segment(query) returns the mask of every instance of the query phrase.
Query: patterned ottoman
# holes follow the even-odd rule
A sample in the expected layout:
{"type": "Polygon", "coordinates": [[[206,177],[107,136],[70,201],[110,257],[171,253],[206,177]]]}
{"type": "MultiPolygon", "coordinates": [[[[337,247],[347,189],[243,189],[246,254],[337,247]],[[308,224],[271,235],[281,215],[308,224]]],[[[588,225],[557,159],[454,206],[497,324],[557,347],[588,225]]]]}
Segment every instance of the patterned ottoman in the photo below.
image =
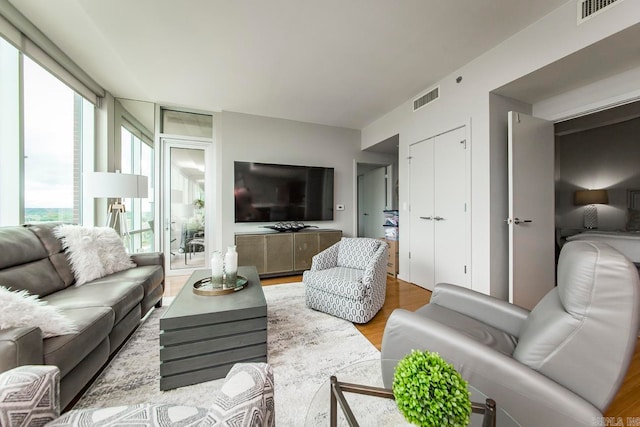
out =
{"type": "Polygon", "coordinates": [[[232,427],[271,427],[275,425],[273,372],[270,366],[264,363],[235,364],[226,377],[220,393],[213,397],[212,407],[208,409],[168,404],[142,404],[127,406],[73,410],[59,417],[59,372],[57,367],[49,366],[22,366],[0,374],[0,426],[5,427],[74,426],[126,427],[130,426],[189,427],[193,426],[232,427]]]}

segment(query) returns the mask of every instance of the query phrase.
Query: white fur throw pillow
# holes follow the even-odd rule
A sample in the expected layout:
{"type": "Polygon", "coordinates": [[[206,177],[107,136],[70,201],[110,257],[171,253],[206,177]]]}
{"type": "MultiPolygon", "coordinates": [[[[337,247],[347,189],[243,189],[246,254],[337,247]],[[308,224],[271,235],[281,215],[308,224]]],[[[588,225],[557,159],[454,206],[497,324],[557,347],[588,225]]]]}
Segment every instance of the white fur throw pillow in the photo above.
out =
{"type": "Polygon", "coordinates": [[[62,242],[62,246],[66,249],[68,258],[76,280],[77,287],[90,281],[113,273],[137,266],[131,260],[127,253],[122,240],[115,230],[109,227],[88,227],[76,225],[63,224],[54,229],[54,233],[62,242]]]}
{"type": "Polygon", "coordinates": [[[37,295],[30,295],[26,290],[12,291],[6,287],[0,286],[0,324],[0,329],[4,329],[12,327],[39,327],[42,331],[45,338],[61,335],[69,334],[78,332],[75,324],[55,307],[49,306],[47,302],[39,299],[37,295]]]}

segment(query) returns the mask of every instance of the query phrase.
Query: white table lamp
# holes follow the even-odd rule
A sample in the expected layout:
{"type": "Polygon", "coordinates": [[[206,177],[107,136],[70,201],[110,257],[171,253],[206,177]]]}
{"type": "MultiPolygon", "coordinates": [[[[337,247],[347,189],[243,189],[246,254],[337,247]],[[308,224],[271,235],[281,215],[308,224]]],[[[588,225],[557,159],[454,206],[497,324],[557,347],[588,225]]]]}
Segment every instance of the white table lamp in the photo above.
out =
{"type": "Polygon", "coordinates": [[[594,229],[598,228],[598,216],[596,204],[608,204],[608,194],[607,190],[601,190],[579,190],[575,192],[574,201],[575,205],[584,205],[584,227],[588,229],[594,229]]]}

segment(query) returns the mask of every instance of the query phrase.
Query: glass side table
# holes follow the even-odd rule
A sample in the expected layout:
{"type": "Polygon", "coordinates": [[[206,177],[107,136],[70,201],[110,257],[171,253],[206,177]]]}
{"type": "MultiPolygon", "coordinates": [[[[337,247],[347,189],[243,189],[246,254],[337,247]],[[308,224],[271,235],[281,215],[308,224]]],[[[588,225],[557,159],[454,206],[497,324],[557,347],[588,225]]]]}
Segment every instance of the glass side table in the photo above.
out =
{"type": "MultiPolygon", "coordinates": [[[[328,426],[368,426],[372,425],[381,426],[414,426],[405,420],[397,407],[391,390],[384,389],[381,371],[381,361],[377,359],[358,362],[340,370],[322,384],[315,394],[307,411],[305,422],[305,427],[328,426]],[[350,423],[345,411],[332,391],[337,386],[344,399],[349,417],[353,417],[355,423],[350,423]],[[335,416],[335,424],[331,424],[332,420],[332,412],[335,416]]],[[[488,397],[479,390],[470,385],[471,402],[476,402],[477,410],[471,414],[470,426],[477,427],[484,427],[484,410],[480,413],[480,407],[484,408],[488,397]]],[[[500,408],[499,403],[494,407],[495,427],[517,427],[521,426],[507,412],[500,408]]]]}

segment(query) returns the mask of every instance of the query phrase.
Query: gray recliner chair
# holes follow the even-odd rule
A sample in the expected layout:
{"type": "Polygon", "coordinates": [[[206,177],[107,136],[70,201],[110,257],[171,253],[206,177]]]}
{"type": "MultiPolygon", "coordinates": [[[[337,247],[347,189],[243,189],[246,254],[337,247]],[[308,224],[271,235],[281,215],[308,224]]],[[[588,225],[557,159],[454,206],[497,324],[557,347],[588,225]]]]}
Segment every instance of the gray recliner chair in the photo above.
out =
{"type": "Polygon", "coordinates": [[[558,265],[557,286],[540,301],[531,312],[501,300],[454,285],[440,284],[435,287],[430,303],[414,312],[398,309],[392,313],[384,330],[381,358],[385,387],[391,387],[395,362],[415,349],[435,351],[452,364],[469,383],[491,398],[523,426],[596,426],[621,385],[634,352],[639,327],[640,283],[636,267],[624,256],[606,244],[597,242],[577,241],[566,244],[561,251],[558,265]]]}

